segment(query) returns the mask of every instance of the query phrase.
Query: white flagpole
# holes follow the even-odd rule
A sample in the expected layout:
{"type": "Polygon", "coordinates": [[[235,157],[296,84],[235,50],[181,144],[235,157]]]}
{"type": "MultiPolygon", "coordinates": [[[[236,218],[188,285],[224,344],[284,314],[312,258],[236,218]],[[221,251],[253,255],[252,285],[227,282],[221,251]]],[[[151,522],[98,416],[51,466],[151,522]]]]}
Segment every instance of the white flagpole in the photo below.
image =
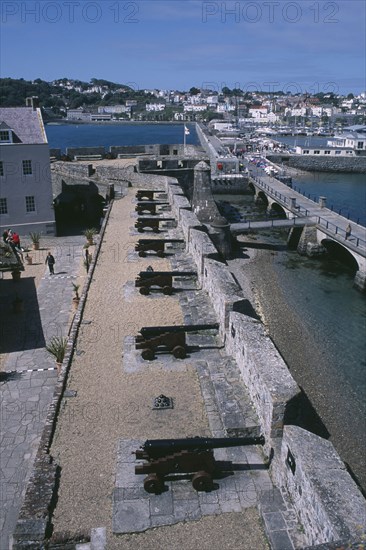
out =
{"type": "Polygon", "coordinates": [[[186,154],[186,130],[185,121],[183,125],[184,139],[184,154],[186,154]]]}

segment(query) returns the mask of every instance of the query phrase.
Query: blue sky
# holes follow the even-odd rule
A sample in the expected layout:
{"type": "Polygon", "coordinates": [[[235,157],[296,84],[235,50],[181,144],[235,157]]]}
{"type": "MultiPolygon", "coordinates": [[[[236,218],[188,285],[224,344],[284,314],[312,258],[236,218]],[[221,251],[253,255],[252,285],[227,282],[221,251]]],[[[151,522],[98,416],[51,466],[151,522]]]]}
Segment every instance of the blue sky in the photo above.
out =
{"type": "Polygon", "coordinates": [[[193,86],[215,89],[239,87],[244,90],[262,89],[319,92],[359,93],[366,90],[365,73],[365,23],[366,17],[364,0],[310,0],[285,1],[281,0],[228,1],[172,0],[124,1],[112,0],[92,1],[76,0],[14,1],[1,0],[1,76],[31,80],[38,78],[49,81],[64,77],[88,81],[94,77],[127,84],[139,89],[152,88],[186,90],[193,86]]]}

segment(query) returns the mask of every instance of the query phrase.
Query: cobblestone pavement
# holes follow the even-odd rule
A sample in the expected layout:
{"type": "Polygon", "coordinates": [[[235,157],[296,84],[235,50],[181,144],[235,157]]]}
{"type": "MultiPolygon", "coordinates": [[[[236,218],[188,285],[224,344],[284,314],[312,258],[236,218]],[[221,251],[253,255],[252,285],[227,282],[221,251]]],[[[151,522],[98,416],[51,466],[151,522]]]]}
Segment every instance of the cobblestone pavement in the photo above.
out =
{"type": "MultiPolygon", "coordinates": [[[[1,424],[0,429],[1,448],[0,453],[0,527],[1,533],[0,550],[8,550],[11,546],[10,538],[14,529],[30,475],[39,440],[57,377],[57,373],[53,359],[45,352],[45,344],[55,335],[66,337],[72,312],[73,281],[82,279],[79,274],[81,263],[82,248],[86,238],[79,236],[44,239],[44,243],[53,251],[56,260],[55,275],[50,276],[45,265],[43,277],[36,290],[33,281],[25,272],[19,282],[3,281],[4,283],[17,284],[20,293],[22,285],[32,285],[32,295],[25,298],[25,310],[17,319],[17,338],[12,340],[12,346],[5,350],[8,354],[4,371],[0,373],[1,424]]],[[[7,327],[3,326],[2,337],[7,336],[7,327]]],[[[41,251],[39,254],[42,265],[44,261],[41,251]]],[[[9,305],[5,299],[5,306],[9,305]]]]}

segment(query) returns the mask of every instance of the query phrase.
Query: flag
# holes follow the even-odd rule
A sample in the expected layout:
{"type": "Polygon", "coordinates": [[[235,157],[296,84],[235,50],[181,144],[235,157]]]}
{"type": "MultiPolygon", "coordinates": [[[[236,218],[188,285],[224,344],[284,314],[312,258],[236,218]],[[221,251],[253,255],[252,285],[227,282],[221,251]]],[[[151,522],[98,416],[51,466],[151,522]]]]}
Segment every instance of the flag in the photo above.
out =
{"type": "Polygon", "coordinates": [[[189,135],[190,134],[190,130],[185,126],[184,127],[184,133],[185,135],[189,135]]]}

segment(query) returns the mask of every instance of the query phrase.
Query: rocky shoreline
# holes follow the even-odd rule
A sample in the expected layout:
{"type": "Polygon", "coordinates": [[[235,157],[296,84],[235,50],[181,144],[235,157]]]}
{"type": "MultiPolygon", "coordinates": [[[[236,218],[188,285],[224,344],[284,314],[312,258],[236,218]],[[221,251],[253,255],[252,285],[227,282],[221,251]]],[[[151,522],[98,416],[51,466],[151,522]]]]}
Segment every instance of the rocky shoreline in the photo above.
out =
{"type": "Polygon", "coordinates": [[[263,323],[268,333],[287,364],[291,373],[308,398],[302,404],[304,408],[302,417],[296,419],[299,425],[323,437],[329,438],[365,495],[366,492],[365,433],[355,433],[354,419],[355,409],[351,392],[343,385],[341,390],[332,383],[329,360],[307,329],[300,316],[289,303],[275,267],[273,259],[277,253],[270,250],[257,250],[252,242],[248,238],[245,242],[245,254],[250,257],[246,260],[234,260],[230,266],[263,323]]]}

